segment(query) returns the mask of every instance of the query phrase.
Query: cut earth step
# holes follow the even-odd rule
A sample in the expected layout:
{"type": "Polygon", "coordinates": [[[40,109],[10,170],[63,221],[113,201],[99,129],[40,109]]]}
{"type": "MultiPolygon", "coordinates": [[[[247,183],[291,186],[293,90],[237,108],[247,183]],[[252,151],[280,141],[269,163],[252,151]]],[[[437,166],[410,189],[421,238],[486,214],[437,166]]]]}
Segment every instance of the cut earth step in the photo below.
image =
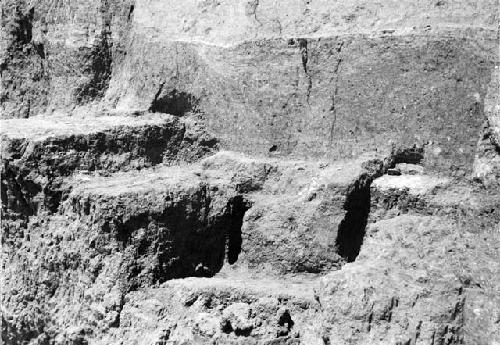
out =
{"type": "Polygon", "coordinates": [[[481,185],[461,180],[456,180],[446,177],[426,174],[408,175],[404,174],[399,176],[385,175],[374,180],[371,186],[371,202],[370,221],[374,222],[381,219],[387,219],[402,214],[437,215],[453,219],[459,225],[474,229],[479,232],[500,223],[500,191],[493,189],[488,190],[481,185]]]}
{"type": "Polygon", "coordinates": [[[9,218],[24,218],[36,214],[42,210],[57,211],[63,191],[62,180],[76,172],[86,172],[92,174],[98,171],[107,174],[117,171],[149,167],[162,163],[176,163],[186,161],[194,161],[213,151],[217,146],[217,141],[206,133],[194,121],[187,119],[180,119],[164,114],[150,114],[139,117],[127,116],[44,117],[40,116],[23,119],[2,120],[2,208],[9,218]]]}
{"type": "Polygon", "coordinates": [[[320,272],[339,268],[346,260],[342,255],[341,238],[353,230],[362,238],[363,228],[345,227],[356,215],[354,207],[360,202],[369,203],[369,185],[374,177],[382,174],[388,163],[381,158],[369,157],[349,162],[327,163],[276,160],[267,158],[251,158],[231,152],[220,152],[197,163],[115,172],[106,177],[77,173],[64,179],[61,185],[65,191],[57,214],[42,212],[30,217],[26,228],[4,233],[6,262],[10,268],[4,289],[17,297],[5,302],[6,325],[16,337],[57,337],[61,331],[75,327],[94,330],[87,337],[96,337],[119,324],[119,314],[127,294],[176,278],[213,276],[224,267],[233,267],[236,272],[267,272],[271,276],[286,273],[311,272],[303,262],[321,265],[320,272]],[[280,222],[279,199],[287,201],[291,214],[295,213],[300,220],[297,227],[288,218],[283,220],[293,226],[282,226],[277,239],[267,238],[264,219],[280,222]],[[30,299],[40,300],[47,310],[24,310],[20,307],[30,299]],[[39,320],[37,324],[24,324],[24,319],[39,320]],[[268,262],[256,261],[265,252],[268,262]],[[271,199],[276,200],[266,209],[265,202],[271,199]],[[280,247],[281,239],[287,239],[286,246],[280,247]],[[308,211],[299,214],[301,208],[308,211]]]}

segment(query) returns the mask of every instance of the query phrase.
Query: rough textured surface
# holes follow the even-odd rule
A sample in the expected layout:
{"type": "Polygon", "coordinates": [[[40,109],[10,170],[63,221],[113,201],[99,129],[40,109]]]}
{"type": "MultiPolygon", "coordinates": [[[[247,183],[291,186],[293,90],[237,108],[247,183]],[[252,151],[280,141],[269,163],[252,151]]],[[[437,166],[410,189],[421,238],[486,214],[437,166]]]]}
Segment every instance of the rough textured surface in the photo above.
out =
{"type": "Polygon", "coordinates": [[[78,118],[51,118],[35,117],[28,120],[20,119],[3,121],[2,126],[2,210],[6,213],[12,212],[26,216],[37,214],[40,209],[47,209],[53,212],[57,210],[61,196],[64,191],[61,185],[63,178],[72,175],[75,171],[91,174],[97,171],[109,173],[120,170],[138,169],[162,163],[172,163],[176,161],[191,161],[201,157],[215,148],[217,141],[203,133],[197,125],[188,121],[181,121],[169,115],[151,115],[140,118],[113,116],[78,118]]]}
{"type": "Polygon", "coordinates": [[[478,232],[494,228],[500,221],[499,207],[500,203],[500,196],[497,189],[486,189],[480,184],[465,184],[456,181],[452,182],[445,179],[423,175],[418,177],[420,182],[427,181],[425,187],[415,185],[415,176],[392,176],[386,175],[372,183],[371,191],[371,201],[370,220],[388,219],[403,214],[415,214],[441,216],[448,217],[461,226],[469,227],[471,232],[478,232]],[[435,181],[433,186],[428,181],[435,181]]]}
{"type": "Polygon", "coordinates": [[[71,108],[76,104],[125,110],[147,110],[182,115],[194,112],[200,116],[228,148],[254,153],[275,152],[284,155],[327,157],[332,159],[351,157],[378,147],[389,147],[391,140],[406,147],[415,144],[426,146],[426,165],[458,175],[470,173],[478,134],[483,122],[486,89],[498,58],[497,1],[424,1],[416,4],[411,1],[355,1],[343,2],[294,0],[279,2],[274,0],[244,1],[86,1],[55,2],[46,0],[32,6],[25,2],[8,1],[6,5],[3,43],[6,48],[2,71],[4,117],[27,117],[41,112],[71,108]],[[95,103],[104,96],[105,103],[95,103]]]}
{"type": "Polygon", "coordinates": [[[494,70],[492,74],[490,82],[488,86],[488,90],[484,104],[485,104],[485,112],[488,121],[491,128],[492,136],[492,140],[494,144],[498,147],[500,147],[500,66],[496,65],[494,70]]]}
{"type": "Polygon", "coordinates": [[[5,324],[12,341],[41,338],[51,340],[66,336],[62,330],[80,327],[82,337],[97,338],[109,329],[120,325],[120,311],[127,293],[172,279],[193,276],[214,276],[226,264],[229,271],[263,273],[269,264],[268,273],[292,273],[319,272],[339,266],[352,257],[350,238],[363,235],[358,228],[346,228],[341,223],[350,222],[350,199],[360,189],[366,189],[373,178],[384,171],[383,160],[362,160],[326,167],[320,164],[297,161],[285,162],[268,159],[251,159],[238,154],[223,152],[210,157],[198,164],[164,167],[117,173],[107,176],[93,176],[80,173],[65,179],[62,184],[68,195],[63,195],[58,216],[40,212],[30,217],[27,227],[17,232],[4,232],[5,256],[9,268],[6,283],[7,296],[17,296],[5,300],[5,324]],[[278,239],[273,239],[265,230],[271,227],[263,221],[257,221],[257,212],[265,219],[276,217],[274,208],[264,210],[254,200],[264,200],[261,193],[286,200],[292,188],[300,193],[293,202],[313,211],[300,216],[304,226],[278,227],[274,232],[278,239]],[[40,310],[22,311],[16,308],[32,299],[45,308],[40,310]],[[21,296],[12,291],[22,291],[21,296]]]}
{"type": "Polygon", "coordinates": [[[119,108],[138,107],[143,110],[158,97],[169,97],[173,93],[178,94],[196,109],[227,147],[253,153],[264,153],[271,151],[284,155],[342,158],[356,156],[377,147],[390,147],[390,141],[405,146],[416,144],[426,147],[427,164],[441,170],[457,174],[470,173],[478,133],[482,124],[482,101],[493,64],[488,48],[478,47],[467,40],[438,34],[373,37],[357,36],[313,38],[272,38],[249,42],[226,48],[183,42],[156,43],[149,40],[150,34],[145,34],[143,46],[129,56],[132,60],[123,75],[131,80],[119,82],[129,85],[124,94],[117,95],[119,108]],[[179,61],[177,65],[162,66],[161,62],[150,62],[143,57],[152,55],[168,56],[167,61],[179,61]],[[150,69],[155,82],[133,72],[150,69]],[[139,55],[145,49],[148,55],[139,55]],[[420,91],[408,93],[408,89],[420,91]]]}
{"type": "Polygon", "coordinates": [[[2,77],[2,117],[28,117],[47,112],[68,111],[80,105],[92,103],[102,98],[108,86],[113,67],[122,59],[128,35],[133,7],[133,1],[111,0],[102,0],[88,1],[82,0],[60,1],[45,0],[41,1],[13,0],[3,0],[2,5],[2,30],[1,43],[2,49],[0,70],[2,77]]]}
{"type": "Polygon", "coordinates": [[[122,313],[122,328],[114,330],[98,343],[113,344],[125,340],[124,344],[133,344],[137,342],[152,343],[163,341],[173,343],[204,344],[210,343],[225,344],[247,343],[252,344],[296,344],[300,341],[313,345],[323,343],[317,335],[317,325],[310,321],[319,313],[319,304],[314,300],[311,281],[305,279],[275,280],[233,275],[227,275],[223,277],[209,278],[188,278],[162,284],[160,287],[130,294],[127,298],[122,313]]]}
{"type": "Polygon", "coordinates": [[[495,344],[499,341],[498,314],[498,272],[500,265],[498,261],[499,241],[498,230],[490,230],[475,234],[449,220],[437,217],[404,215],[379,222],[371,226],[357,261],[324,278],[319,289],[319,298],[326,314],[325,330],[331,343],[362,344],[495,344]]]}
{"type": "Polygon", "coordinates": [[[484,184],[494,188],[500,182],[500,91],[500,68],[497,64],[494,71],[489,85],[484,107],[487,118],[486,123],[483,129],[483,133],[478,142],[473,169],[473,173],[475,178],[484,184]]]}
{"type": "Polygon", "coordinates": [[[3,0],[0,65],[2,239],[2,342],[11,345],[167,344],[332,345],[500,345],[500,156],[498,0],[342,1],[315,0],[39,0],[3,0]]]}
{"type": "Polygon", "coordinates": [[[201,181],[192,181],[187,184],[180,184],[189,180],[190,175],[176,176],[175,170],[160,171],[174,176],[158,185],[158,174],[136,173],[135,178],[141,178],[142,183],[123,188],[122,183],[132,184],[135,179],[115,180],[118,184],[114,189],[107,180],[103,191],[100,179],[92,183],[78,182],[62,206],[64,217],[39,214],[36,218],[32,217],[28,228],[18,234],[6,234],[4,254],[10,262],[6,288],[14,297],[4,301],[6,324],[14,342],[24,339],[45,337],[49,340],[53,340],[72,327],[81,327],[85,336],[96,335],[110,327],[118,325],[124,295],[129,291],[169,279],[193,275],[213,275],[222,265],[224,259],[226,238],[233,229],[231,201],[227,196],[207,190],[201,181]],[[45,308],[39,310],[16,310],[32,298],[45,308]],[[39,321],[35,326],[23,324],[26,319],[39,321]],[[13,294],[12,290],[21,291],[21,295],[13,294]]]}
{"type": "Polygon", "coordinates": [[[251,206],[246,213],[241,232],[242,241],[248,245],[243,246],[238,265],[271,273],[309,272],[316,273],[337,267],[356,256],[362,241],[368,215],[369,201],[369,187],[373,179],[384,172],[390,162],[374,155],[363,157],[354,161],[347,161],[330,164],[323,162],[285,161],[281,162],[274,159],[257,160],[251,161],[229,155],[220,154],[208,158],[202,163],[209,169],[216,167],[223,169],[234,167],[235,171],[232,181],[239,192],[246,194],[247,201],[251,206]]]}

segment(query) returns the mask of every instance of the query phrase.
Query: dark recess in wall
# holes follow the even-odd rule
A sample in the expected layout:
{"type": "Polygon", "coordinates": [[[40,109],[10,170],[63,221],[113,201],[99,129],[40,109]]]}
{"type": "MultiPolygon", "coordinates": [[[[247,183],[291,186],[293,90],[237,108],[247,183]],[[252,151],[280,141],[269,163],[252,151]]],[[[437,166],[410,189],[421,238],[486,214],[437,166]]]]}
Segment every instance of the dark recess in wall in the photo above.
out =
{"type": "Polygon", "coordinates": [[[230,216],[227,237],[227,260],[229,264],[234,264],[237,260],[242,248],[242,235],[241,228],[243,223],[243,219],[246,212],[250,207],[246,201],[244,200],[242,196],[237,196],[231,200],[231,201],[228,205],[230,216]]]}
{"type": "Polygon", "coordinates": [[[336,241],[339,255],[344,258],[348,262],[353,262],[359,254],[364,237],[370,211],[370,187],[371,183],[364,183],[358,180],[348,193],[344,208],[347,212],[338,229],[338,235],[336,241]]]}
{"type": "Polygon", "coordinates": [[[130,5],[129,11],[127,19],[129,21],[131,20],[134,12],[135,7],[132,3],[132,5],[130,5]]]}
{"type": "Polygon", "coordinates": [[[167,93],[163,93],[163,83],[159,89],[151,105],[149,110],[152,112],[167,113],[176,116],[183,116],[189,112],[196,112],[198,106],[199,100],[193,95],[183,91],[179,91],[175,89],[167,93]]]}
{"type": "Polygon", "coordinates": [[[162,282],[172,279],[196,276],[201,277],[210,277],[216,274],[223,267],[225,256],[229,264],[234,264],[238,259],[242,245],[241,229],[245,213],[249,208],[247,201],[241,196],[237,196],[229,200],[223,214],[212,218],[208,218],[204,216],[211,202],[211,197],[201,190],[198,195],[193,196],[195,201],[181,201],[159,213],[143,213],[132,216],[125,220],[119,217],[105,223],[102,228],[103,240],[98,243],[107,243],[106,234],[111,234],[120,244],[120,251],[130,256],[122,270],[128,285],[127,290],[135,290],[142,286],[158,282],[162,282]],[[142,263],[151,261],[158,262],[152,269],[142,263]]]}
{"type": "Polygon", "coordinates": [[[417,147],[416,145],[411,148],[404,149],[400,149],[394,153],[394,162],[395,164],[399,163],[420,164],[424,158],[424,148],[422,147],[417,147]]]}

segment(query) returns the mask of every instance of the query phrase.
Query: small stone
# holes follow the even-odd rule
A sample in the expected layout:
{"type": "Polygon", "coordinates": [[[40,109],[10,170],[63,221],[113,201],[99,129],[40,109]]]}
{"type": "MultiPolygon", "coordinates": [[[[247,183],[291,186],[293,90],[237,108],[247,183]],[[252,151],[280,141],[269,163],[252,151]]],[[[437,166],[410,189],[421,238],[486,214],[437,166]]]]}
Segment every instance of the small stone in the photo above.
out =
{"type": "Polygon", "coordinates": [[[220,319],[208,313],[198,313],[194,319],[195,323],[195,327],[201,335],[212,337],[219,332],[220,326],[220,319]]]}
{"type": "Polygon", "coordinates": [[[400,163],[396,164],[396,169],[398,169],[401,173],[402,174],[416,175],[423,174],[424,172],[424,168],[422,165],[405,163],[400,163]]]}
{"type": "Polygon", "coordinates": [[[254,326],[253,320],[251,320],[251,313],[252,311],[249,305],[245,303],[234,303],[226,308],[223,313],[222,328],[225,333],[233,332],[238,335],[239,334],[248,334],[253,330],[254,326]]]}
{"type": "Polygon", "coordinates": [[[396,168],[391,168],[393,169],[388,169],[387,173],[388,175],[397,176],[401,175],[401,171],[400,170],[396,168]]]}

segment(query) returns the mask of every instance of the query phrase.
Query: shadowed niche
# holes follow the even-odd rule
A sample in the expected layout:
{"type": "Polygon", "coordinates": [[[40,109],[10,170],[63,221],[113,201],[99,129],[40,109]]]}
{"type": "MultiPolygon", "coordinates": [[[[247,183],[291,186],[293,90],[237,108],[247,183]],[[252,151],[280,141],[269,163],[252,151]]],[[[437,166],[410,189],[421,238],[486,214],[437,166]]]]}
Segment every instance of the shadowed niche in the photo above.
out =
{"type": "MultiPolygon", "coordinates": [[[[381,170],[370,176],[364,175],[353,184],[348,191],[346,200],[343,207],[347,211],[344,218],[339,225],[336,243],[338,254],[348,262],[353,262],[359,254],[363,242],[370,213],[371,203],[371,193],[370,186],[374,179],[381,176],[387,170],[381,170]]],[[[388,168],[394,167],[397,163],[420,164],[424,158],[424,148],[415,146],[408,148],[402,148],[396,151],[392,155],[392,163],[388,168]]]]}
{"type": "MultiPolygon", "coordinates": [[[[240,195],[229,200],[223,214],[208,216],[212,200],[203,190],[191,200],[179,201],[161,213],[145,213],[135,215],[124,220],[116,219],[109,223],[103,233],[110,233],[119,242],[120,250],[127,259],[123,262],[122,272],[129,284],[129,290],[134,290],[142,286],[171,279],[195,276],[200,277],[211,277],[221,270],[226,259],[229,264],[234,264],[238,259],[242,245],[241,229],[245,213],[249,207],[246,201],[240,195]]],[[[103,245],[109,240],[102,240],[103,245]]]]}
{"type": "Polygon", "coordinates": [[[199,101],[195,96],[186,92],[174,89],[169,92],[163,92],[163,88],[164,84],[162,84],[159,89],[154,98],[149,109],[152,112],[165,113],[170,114],[176,116],[183,116],[189,112],[195,112],[197,108],[199,101]]]}
{"type": "Polygon", "coordinates": [[[419,164],[423,161],[424,157],[424,148],[422,147],[413,146],[412,148],[401,149],[394,153],[394,162],[395,164],[400,163],[419,164]]]}
{"type": "Polygon", "coordinates": [[[358,180],[351,189],[348,194],[344,207],[347,212],[338,229],[338,235],[336,241],[339,255],[347,260],[347,262],[353,262],[359,254],[364,237],[370,211],[370,183],[363,183],[358,180]]]}
{"type": "Polygon", "coordinates": [[[242,248],[242,235],[241,230],[244,216],[249,207],[245,201],[244,201],[242,196],[238,196],[233,199],[231,204],[229,205],[230,211],[231,216],[230,221],[228,228],[227,239],[227,259],[229,264],[234,264],[237,260],[242,248]]]}

